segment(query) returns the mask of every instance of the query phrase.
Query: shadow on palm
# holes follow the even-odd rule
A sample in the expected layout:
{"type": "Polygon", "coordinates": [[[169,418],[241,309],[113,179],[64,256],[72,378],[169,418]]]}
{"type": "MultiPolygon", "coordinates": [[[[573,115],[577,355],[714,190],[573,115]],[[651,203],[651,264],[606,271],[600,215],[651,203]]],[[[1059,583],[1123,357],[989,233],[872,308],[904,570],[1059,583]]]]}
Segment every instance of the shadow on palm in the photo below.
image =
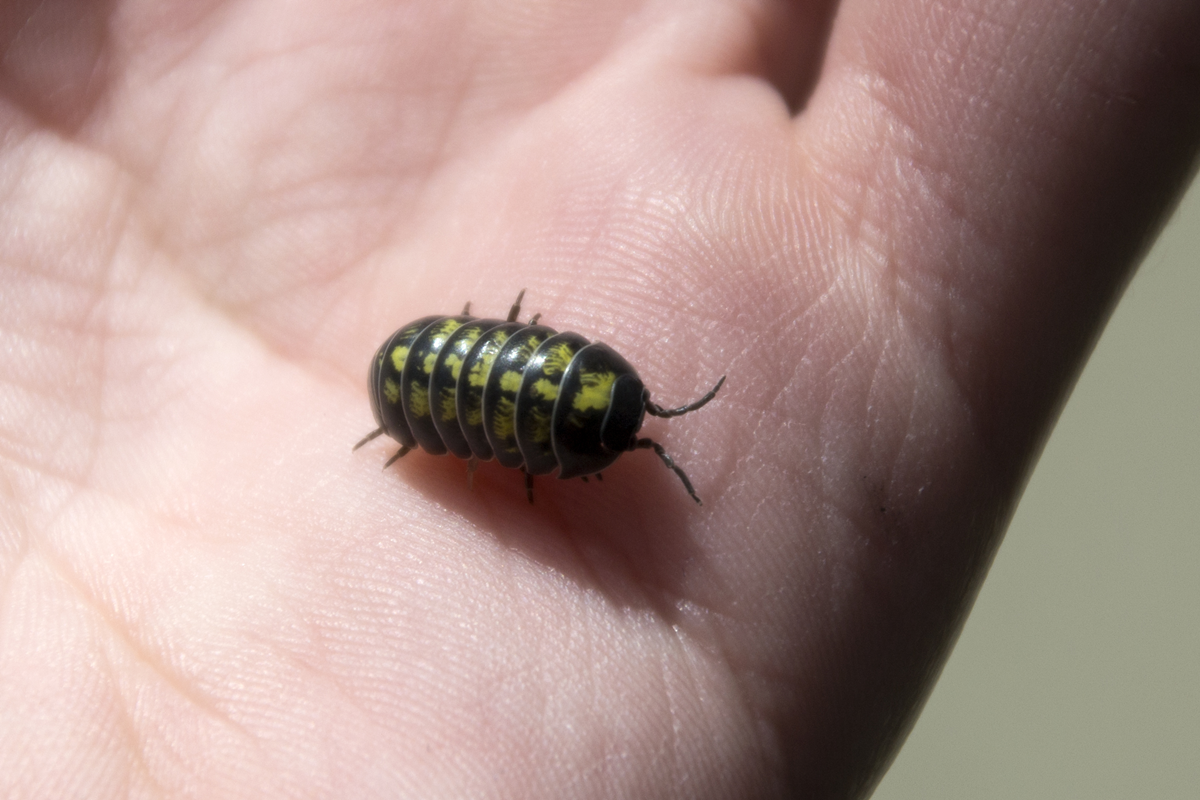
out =
{"type": "MultiPolygon", "coordinates": [[[[415,450],[388,471],[424,495],[451,518],[459,517],[484,536],[571,580],[584,592],[600,592],[617,608],[653,610],[667,625],[676,623],[679,603],[687,601],[682,580],[685,573],[705,570],[703,551],[693,540],[689,528],[695,517],[706,512],[692,503],[677,478],[650,451],[626,453],[604,473],[603,481],[559,480],[552,474],[534,478],[534,504],[526,501],[523,473],[489,461],[481,464],[469,489],[466,463],[451,456],[434,456],[415,450]]],[[[383,447],[365,448],[363,457],[380,458],[383,447]]]]}

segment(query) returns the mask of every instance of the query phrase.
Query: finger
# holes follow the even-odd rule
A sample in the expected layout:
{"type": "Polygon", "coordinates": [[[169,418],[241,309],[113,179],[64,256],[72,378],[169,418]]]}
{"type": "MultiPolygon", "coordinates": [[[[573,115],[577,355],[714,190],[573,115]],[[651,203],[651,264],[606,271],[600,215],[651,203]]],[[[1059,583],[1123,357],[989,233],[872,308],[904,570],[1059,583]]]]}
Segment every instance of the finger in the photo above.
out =
{"type": "Polygon", "coordinates": [[[820,0],[816,2],[795,3],[787,2],[764,2],[751,5],[749,15],[752,40],[741,47],[749,72],[760,75],[772,85],[790,109],[796,111],[804,106],[821,70],[825,45],[837,3],[832,0],[820,0]]]}
{"type": "Polygon", "coordinates": [[[109,4],[74,0],[50,4],[29,0],[18,0],[0,6],[0,45],[5,55],[0,68],[0,97],[39,122],[69,134],[92,112],[107,86],[110,63],[107,58],[109,4]]]}
{"type": "Polygon", "coordinates": [[[933,338],[953,337],[958,357],[951,365],[975,405],[999,425],[1026,419],[1025,436],[999,442],[1024,452],[1057,401],[1063,378],[1093,340],[1094,329],[1181,184],[1200,129],[1200,82],[1196,81],[1200,7],[1191,2],[1047,4],[1029,0],[1013,3],[976,0],[941,3],[911,1],[886,4],[856,0],[845,5],[831,43],[825,79],[811,116],[798,127],[832,145],[817,149],[829,186],[838,194],[873,251],[888,254],[876,265],[917,296],[938,306],[922,332],[933,338]]]}
{"type": "Polygon", "coordinates": [[[883,385],[904,402],[892,407],[870,404],[859,423],[829,402],[824,425],[838,434],[837,458],[821,460],[825,477],[844,460],[877,499],[874,524],[866,517],[867,498],[845,506],[855,523],[835,559],[856,585],[830,584],[838,623],[818,636],[845,664],[838,677],[813,680],[810,694],[825,701],[804,707],[804,717],[821,732],[798,737],[795,780],[815,794],[864,779],[863,763],[882,763],[936,668],[1005,524],[1040,437],[1138,253],[1186,174],[1200,125],[1194,42],[1200,30],[1200,10],[1188,3],[883,3],[853,1],[842,5],[821,82],[794,129],[812,168],[807,178],[825,198],[835,241],[849,242],[832,257],[850,291],[865,301],[869,331],[884,343],[875,348],[864,335],[873,397],[883,385]],[[850,450],[858,429],[870,447],[850,450]],[[904,439],[887,446],[889,426],[904,439]]]}

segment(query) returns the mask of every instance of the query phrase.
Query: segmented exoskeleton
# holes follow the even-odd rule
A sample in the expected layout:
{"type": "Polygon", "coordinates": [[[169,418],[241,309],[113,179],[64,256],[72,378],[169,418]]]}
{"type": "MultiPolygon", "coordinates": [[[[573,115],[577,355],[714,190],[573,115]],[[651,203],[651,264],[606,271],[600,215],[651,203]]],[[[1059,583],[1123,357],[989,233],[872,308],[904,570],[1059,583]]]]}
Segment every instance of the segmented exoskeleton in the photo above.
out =
{"type": "Polygon", "coordinates": [[[693,500],[701,502],[687,476],[657,442],[637,436],[646,414],[672,418],[700,408],[712,399],[724,383],[724,376],[702,399],[669,411],[654,404],[634,368],[608,345],[537,324],[539,314],[527,323],[516,322],[525,290],[521,291],[506,320],[469,317],[470,302],[459,316],[426,316],[399,329],[378,349],[369,369],[369,394],[377,428],[353,446],[355,450],[385,432],[402,446],[383,468],[417,447],[437,456],[448,452],[469,461],[469,474],[479,462],[495,458],[500,464],[525,471],[527,496],[532,503],[532,476],[557,471],[560,479],[598,475],[626,451],[651,448],[681,480],[693,500]]]}

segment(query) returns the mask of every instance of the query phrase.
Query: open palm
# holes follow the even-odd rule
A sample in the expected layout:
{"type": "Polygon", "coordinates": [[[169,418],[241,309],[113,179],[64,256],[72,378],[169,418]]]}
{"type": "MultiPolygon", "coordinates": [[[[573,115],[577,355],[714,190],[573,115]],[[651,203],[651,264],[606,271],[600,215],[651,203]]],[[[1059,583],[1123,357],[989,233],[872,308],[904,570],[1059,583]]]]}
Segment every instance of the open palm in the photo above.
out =
{"type": "Polygon", "coordinates": [[[22,0],[0,12],[0,548],[0,794],[6,797],[669,797],[854,796],[870,790],[918,710],[987,566],[1042,436],[1138,252],[1184,177],[1198,131],[1195,3],[998,1],[630,2],[37,2],[22,0]],[[627,454],[597,484],[539,478],[530,507],[518,472],[485,463],[468,490],[464,462],[415,452],[386,471],[383,438],[352,454],[351,445],[374,426],[366,395],[366,364],[386,335],[412,318],[472,308],[499,317],[524,287],[526,316],[609,343],[634,363],[659,404],[693,400],[727,372],[723,393],[701,412],[646,427],[687,470],[705,504],[699,508],[650,451],[627,454]]]}

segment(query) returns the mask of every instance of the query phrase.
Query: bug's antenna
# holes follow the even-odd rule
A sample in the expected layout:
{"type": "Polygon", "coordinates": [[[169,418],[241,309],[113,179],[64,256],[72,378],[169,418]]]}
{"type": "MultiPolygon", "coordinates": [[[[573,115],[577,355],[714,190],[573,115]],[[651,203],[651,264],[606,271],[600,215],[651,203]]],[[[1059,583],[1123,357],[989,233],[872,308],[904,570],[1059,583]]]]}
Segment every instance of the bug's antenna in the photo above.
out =
{"type": "Polygon", "coordinates": [[[470,312],[471,301],[468,300],[465,305],[461,313],[462,316],[467,316],[470,312]]]}
{"type": "Polygon", "coordinates": [[[380,427],[367,435],[352,447],[352,453],[367,443],[384,433],[384,428],[380,427]]]}
{"type": "Polygon", "coordinates": [[[519,293],[518,297],[511,307],[506,322],[515,322],[520,312],[521,303],[525,294],[526,290],[523,288],[519,293]]]}
{"type": "Polygon", "coordinates": [[[704,396],[695,402],[674,409],[666,410],[647,400],[646,411],[651,415],[663,418],[673,418],[694,411],[702,407],[712,400],[725,382],[726,376],[722,376],[715,386],[704,396]]]}
{"type": "Polygon", "coordinates": [[[665,451],[661,445],[648,438],[637,439],[635,449],[653,449],[667,467],[674,471],[681,480],[689,494],[698,505],[703,505],[690,481],[684,472],[665,451]]]}

